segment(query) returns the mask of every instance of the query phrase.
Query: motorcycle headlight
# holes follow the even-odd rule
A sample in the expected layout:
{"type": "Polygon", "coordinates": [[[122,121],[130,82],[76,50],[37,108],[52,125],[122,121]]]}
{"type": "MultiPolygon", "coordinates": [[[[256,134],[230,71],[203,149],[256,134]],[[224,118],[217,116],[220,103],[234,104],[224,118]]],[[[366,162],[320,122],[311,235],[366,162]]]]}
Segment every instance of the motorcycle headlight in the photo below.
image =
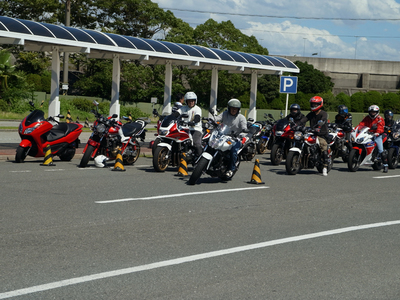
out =
{"type": "MultiPolygon", "coordinates": [[[[38,125],[37,123],[34,127],[30,128],[27,128],[24,132],[23,134],[31,134],[35,129],[41,125],[40,122],[38,125]]],[[[20,131],[22,131],[22,126],[20,123],[20,131]]]]}
{"type": "Polygon", "coordinates": [[[264,128],[268,131],[270,131],[272,128],[272,126],[270,125],[268,125],[264,128]]]}
{"type": "Polygon", "coordinates": [[[400,133],[398,132],[396,132],[392,134],[394,140],[395,138],[396,140],[400,137],[400,133]]]}
{"type": "Polygon", "coordinates": [[[165,136],[166,134],[167,136],[168,131],[169,130],[159,130],[159,135],[165,136]]]}
{"type": "Polygon", "coordinates": [[[355,142],[355,140],[354,136],[351,136],[351,141],[354,142],[355,142]]]}
{"type": "Polygon", "coordinates": [[[96,128],[97,132],[102,133],[104,133],[106,130],[106,126],[104,124],[100,124],[96,126],[96,128]]]}
{"type": "Polygon", "coordinates": [[[301,139],[303,135],[301,131],[298,131],[294,132],[294,139],[297,140],[301,140],[301,139]]]}
{"type": "Polygon", "coordinates": [[[362,143],[364,141],[364,137],[360,137],[362,138],[359,138],[355,141],[358,143],[362,143]]]}
{"type": "Polygon", "coordinates": [[[284,132],[285,131],[276,131],[276,136],[281,136],[284,132]]]}

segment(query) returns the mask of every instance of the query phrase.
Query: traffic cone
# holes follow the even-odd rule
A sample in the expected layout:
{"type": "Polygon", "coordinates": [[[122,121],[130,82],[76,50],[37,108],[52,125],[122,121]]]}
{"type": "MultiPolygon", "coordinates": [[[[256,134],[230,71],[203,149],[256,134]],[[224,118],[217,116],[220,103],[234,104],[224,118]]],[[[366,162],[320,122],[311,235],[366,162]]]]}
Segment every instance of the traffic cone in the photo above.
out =
{"type": "Polygon", "coordinates": [[[90,127],[89,124],[88,118],[86,118],[84,125],[84,127],[90,127]]]}
{"type": "Polygon", "coordinates": [[[187,154],[183,153],[180,155],[182,156],[180,161],[180,165],[178,171],[178,173],[174,176],[179,176],[184,177],[189,176],[188,172],[187,171],[187,164],[186,155],[187,154]]]}
{"type": "Polygon", "coordinates": [[[261,181],[261,174],[259,166],[259,160],[257,159],[256,158],[255,162],[252,175],[251,181],[247,183],[258,184],[265,184],[265,183],[261,181]]]}
{"type": "Polygon", "coordinates": [[[76,123],[79,124],[80,124],[79,120],[79,116],[77,116],[76,123]]]}
{"type": "Polygon", "coordinates": [[[70,110],[68,110],[67,115],[66,122],[68,123],[72,122],[71,113],[70,115],[70,110]]]}
{"type": "Polygon", "coordinates": [[[51,152],[51,148],[49,144],[47,144],[44,149],[43,151],[45,154],[44,160],[43,164],[40,165],[44,166],[55,166],[55,164],[53,162],[53,157],[51,152]]]}
{"type": "Polygon", "coordinates": [[[123,160],[122,156],[121,151],[119,148],[117,153],[116,160],[114,167],[115,168],[111,170],[113,171],[125,171],[123,164],[123,160]]]}

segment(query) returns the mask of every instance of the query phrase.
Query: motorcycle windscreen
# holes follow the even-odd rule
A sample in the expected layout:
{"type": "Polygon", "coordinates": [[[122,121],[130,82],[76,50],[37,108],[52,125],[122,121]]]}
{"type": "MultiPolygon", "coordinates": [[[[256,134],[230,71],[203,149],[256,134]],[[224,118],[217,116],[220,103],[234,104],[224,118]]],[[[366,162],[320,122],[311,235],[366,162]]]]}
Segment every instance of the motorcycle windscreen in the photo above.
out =
{"type": "Polygon", "coordinates": [[[44,116],[44,112],[40,110],[34,110],[27,116],[26,120],[25,125],[28,126],[35,123],[40,122],[45,120],[44,116]]]}

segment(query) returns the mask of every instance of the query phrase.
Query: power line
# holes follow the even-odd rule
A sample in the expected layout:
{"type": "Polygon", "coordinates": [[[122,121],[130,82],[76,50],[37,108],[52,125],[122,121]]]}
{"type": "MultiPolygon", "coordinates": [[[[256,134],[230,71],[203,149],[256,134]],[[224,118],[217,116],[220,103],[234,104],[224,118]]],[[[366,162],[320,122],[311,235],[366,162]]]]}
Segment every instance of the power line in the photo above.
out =
{"type": "Polygon", "coordinates": [[[330,20],[353,21],[400,21],[400,18],[350,18],[334,17],[328,18],[330,17],[307,17],[285,16],[263,15],[254,14],[250,14],[232,13],[224,12],[206,11],[186,9],[172,8],[167,8],[159,7],[162,9],[178,11],[190,12],[201,13],[213,14],[224,15],[243,16],[248,17],[273,18],[292,19],[297,19],[320,20],[330,20]]]}

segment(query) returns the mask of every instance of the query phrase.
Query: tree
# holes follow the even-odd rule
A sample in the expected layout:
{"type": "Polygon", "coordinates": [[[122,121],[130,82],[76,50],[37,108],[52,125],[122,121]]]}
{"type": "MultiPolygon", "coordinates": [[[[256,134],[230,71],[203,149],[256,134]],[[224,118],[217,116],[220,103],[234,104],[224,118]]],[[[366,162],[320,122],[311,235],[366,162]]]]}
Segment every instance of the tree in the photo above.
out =
{"type": "Polygon", "coordinates": [[[300,71],[298,75],[298,90],[306,94],[316,94],[331,91],[334,85],[331,80],[330,76],[325,76],[322,72],[314,68],[314,66],[305,62],[296,61],[295,64],[299,67],[300,71]]]}
{"type": "Polygon", "coordinates": [[[385,93],[383,94],[382,95],[382,110],[390,109],[391,110],[395,113],[400,113],[400,95],[395,93],[385,93]]]}
{"type": "Polygon", "coordinates": [[[382,97],[380,92],[376,91],[370,91],[364,94],[364,111],[367,111],[370,105],[376,105],[380,107],[381,109],[382,103],[382,97]]]}
{"type": "Polygon", "coordinates": [[[365,96],[364,93],[360,92],[358,92],[351,95],[351,111],[354,112],[365,112],[364,107],[364,100],[365,96]]]}

